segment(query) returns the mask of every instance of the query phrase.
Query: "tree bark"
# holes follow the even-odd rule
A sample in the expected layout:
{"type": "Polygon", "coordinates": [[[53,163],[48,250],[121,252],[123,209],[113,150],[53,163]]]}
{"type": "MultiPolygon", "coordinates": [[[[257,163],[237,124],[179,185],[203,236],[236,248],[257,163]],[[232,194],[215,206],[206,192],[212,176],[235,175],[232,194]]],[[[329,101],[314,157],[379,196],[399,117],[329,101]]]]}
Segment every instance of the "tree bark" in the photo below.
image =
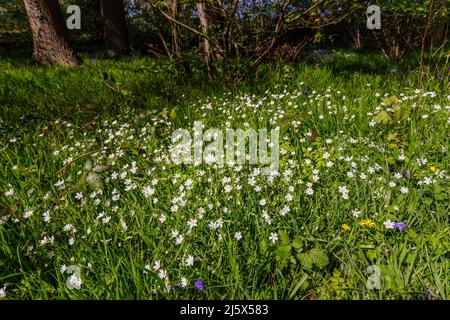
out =
{"type": "MultiPolygon", "coordinates": [[[[174,55],[179,59],[183,58],[182,57],[181,41],[180,34],[179,26],[175,23],[171,23],[172,35],[172,55],[174,55]]],[[[174,19],[179,20],[180,16],[179,7],[180,5],[178,0],[169,0],[168,3],[170,8],[171,14],[171,15],[174,19]]]]}
{"type": "MultiPolygon", "coordinates": [[[[209,31],[209,23],[208,18],[206,13],[206,9],[204,3],[197,3],[197,5],[196,5],[199,16],[201,27],[203,33],[208,35],[209,31]]],[[[212,58],[211,45],[208,39],[204,38],[203,37],[201,45],[201,48],[203,52],[205,61],[208,65],[212,58]]]]}
{"type": "Polygon", "coordinates": [[[69,44],[64,19],[59,5],[58,0],[24,0],[24,4],[32,33],[33,43],[33,60],[38,63],[44,65],[51,65],[74,66],[80,64],[73,50],[69,44]]]}
{"type": "Polygon", "coordinates": [[[104,22],[104,34],[105,48],[107,56],[113,58],[129,53],[129,48],[126,25],[124,4],[123,0],[100,0],[101,12],[104,22]]]}

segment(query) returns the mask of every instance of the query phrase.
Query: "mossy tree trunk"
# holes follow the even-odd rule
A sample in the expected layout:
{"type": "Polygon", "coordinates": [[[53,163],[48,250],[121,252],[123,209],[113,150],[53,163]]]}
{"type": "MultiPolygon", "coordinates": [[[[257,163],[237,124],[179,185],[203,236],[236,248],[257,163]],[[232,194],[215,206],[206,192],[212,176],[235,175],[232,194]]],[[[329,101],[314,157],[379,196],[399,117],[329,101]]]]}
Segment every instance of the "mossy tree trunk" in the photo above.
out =
{"type": "Polygon", "coordinates": [[[80,64],[74,52],[69,43],[64,19],[59,5],[58,0],[24,0],[24,3],[32,33],[33,43],[33,60],[38,63],[44,65],[51,65],[74,66],[80,64]]]}

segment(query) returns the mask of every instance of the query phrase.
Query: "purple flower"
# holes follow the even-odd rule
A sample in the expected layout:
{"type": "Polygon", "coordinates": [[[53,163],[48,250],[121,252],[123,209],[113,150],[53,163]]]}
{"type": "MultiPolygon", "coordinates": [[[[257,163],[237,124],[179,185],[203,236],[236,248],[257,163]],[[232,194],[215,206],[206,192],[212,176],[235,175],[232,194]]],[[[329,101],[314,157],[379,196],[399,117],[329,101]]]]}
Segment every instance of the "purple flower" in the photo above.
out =
{"type": "Polygon", "coordinates": [[[199,279],[197,279],[194,284],[196,288],[200,291],[204,291],[205,287],[205,283],[199,279]]]}
{"type": "Polygon", "coordinates": [[[404,170],[403,175],[405,178],[409,177],[410,174],[409,173],[407,170],[404,170]]]}
{"type": "Polygon", "coordinates": [[[407,226],[405,222],[397,222],[393,224],[393,228],[395,228],[401,231],[405,230],[406,228],[407,230],[407,226]]]}

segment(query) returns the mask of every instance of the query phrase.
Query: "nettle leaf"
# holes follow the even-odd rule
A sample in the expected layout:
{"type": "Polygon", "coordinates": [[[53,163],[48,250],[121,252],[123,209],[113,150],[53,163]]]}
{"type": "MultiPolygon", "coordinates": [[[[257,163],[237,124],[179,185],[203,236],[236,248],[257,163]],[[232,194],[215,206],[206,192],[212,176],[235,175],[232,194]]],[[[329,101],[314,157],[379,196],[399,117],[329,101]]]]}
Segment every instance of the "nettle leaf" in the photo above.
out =
{"type": "Polygon", "coordinates": [[[312,269],[313,261],[310,254],[308,253],[299,253],[298,252],[297,257],[300,263],[303,267],[308,269],[312,269]]]}
{"type": "Polygon", "coordinates": [[[294,249],[298,250],[302,249],[304,245],[303,240],[304,239],[300,236],[297,236],[293,241],[291,244],[294,249]]]}
{"type": "Polygon", "coordinates": [[[391,122],[392,122],[392,118],[387,111],[383,110],[383,111],[378,112],[376,116],[375,116],[373,120],[377,123],[387,124],[391,122]]]}
{"type": "Polygon", "coordinates": [[[322,268],[329,264],[329,259],[327,254],[325,250],[324,250],[320,248],[316,247],[312,249],[311,249],[309,253],[312,261],[317,267],[322,268]]]}
{"type": "Polygon", "coordinates": [[[288,245],[279,245],[277,248],[275,253],[278,260],[288,260],[291,254],[291,247],[288,245]]]}

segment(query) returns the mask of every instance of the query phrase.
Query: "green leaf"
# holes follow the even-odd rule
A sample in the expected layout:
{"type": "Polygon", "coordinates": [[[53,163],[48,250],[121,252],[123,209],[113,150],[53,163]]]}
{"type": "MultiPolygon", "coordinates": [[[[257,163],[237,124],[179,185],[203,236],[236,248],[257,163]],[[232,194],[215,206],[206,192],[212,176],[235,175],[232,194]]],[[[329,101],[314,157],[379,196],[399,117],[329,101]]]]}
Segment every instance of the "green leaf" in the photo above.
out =
{"type": "Polygon", "coordinates": [[[298,250],[302,249],[304,244],[303,243],[303,238],[301,236],[297,236],[293,241],[291,245],[292,245],[292,247],[296,249],[297,250],[298,250]]]}
{"type": "Polygon", "coordinates": [[[312,269],[313,261],[309,253],[299,253],[298,252],[297,257],[300,263],[303,267],[308,269],[312,269]]]}
{"type": "Polygon", "coordinates": [[[287,260],[290,256],[291,251],[291,247],[288,245],[279,245],[277,248],[275,253],[278,260],[287,260]]]}
{"type": "Polygon", "coordinates": [[[316,247],[316,248],[311,249],[309,253],[312,261],[317,267],[322,268],[329,264],[329,259],[327,255],[326,251],[320,248],[316,247]]]}
{"type": "Polygon", "coordinates": [[[282,231],[278,234],[280,235],[281,245],[290,245],[290,240],[289,235],[284,231],[282,231]]]}
{"type": "Polygon", "coordinates": [[[396,96],[389,96],[391,97],[386,97],[382,98],[382,102],[387,106],[391,106],[393,104],[398,102],[398,100],[396,96]]]}
{"type": "Polygon", "coordinates": [[[169,116],[171,120],[175,120],[176,118],[176,110],[177,109],[173,108],[170,113],[169,116]]]}
{"type": "Polygon", "coordinates": [[[291,293],[288,299],[292,299],[300,288],[305,282],[308,276],[306,273],[299,281],[296,285],[292,292],[291,293]]]}
{"type": "Polygon", "coordinates": [[[392,118],[389,114],[388,112],[383,110],[384,111],[381,111],[375,116],[373,120],[377,123],[387,124],[391,122],[392,122],[392,118]]]}

